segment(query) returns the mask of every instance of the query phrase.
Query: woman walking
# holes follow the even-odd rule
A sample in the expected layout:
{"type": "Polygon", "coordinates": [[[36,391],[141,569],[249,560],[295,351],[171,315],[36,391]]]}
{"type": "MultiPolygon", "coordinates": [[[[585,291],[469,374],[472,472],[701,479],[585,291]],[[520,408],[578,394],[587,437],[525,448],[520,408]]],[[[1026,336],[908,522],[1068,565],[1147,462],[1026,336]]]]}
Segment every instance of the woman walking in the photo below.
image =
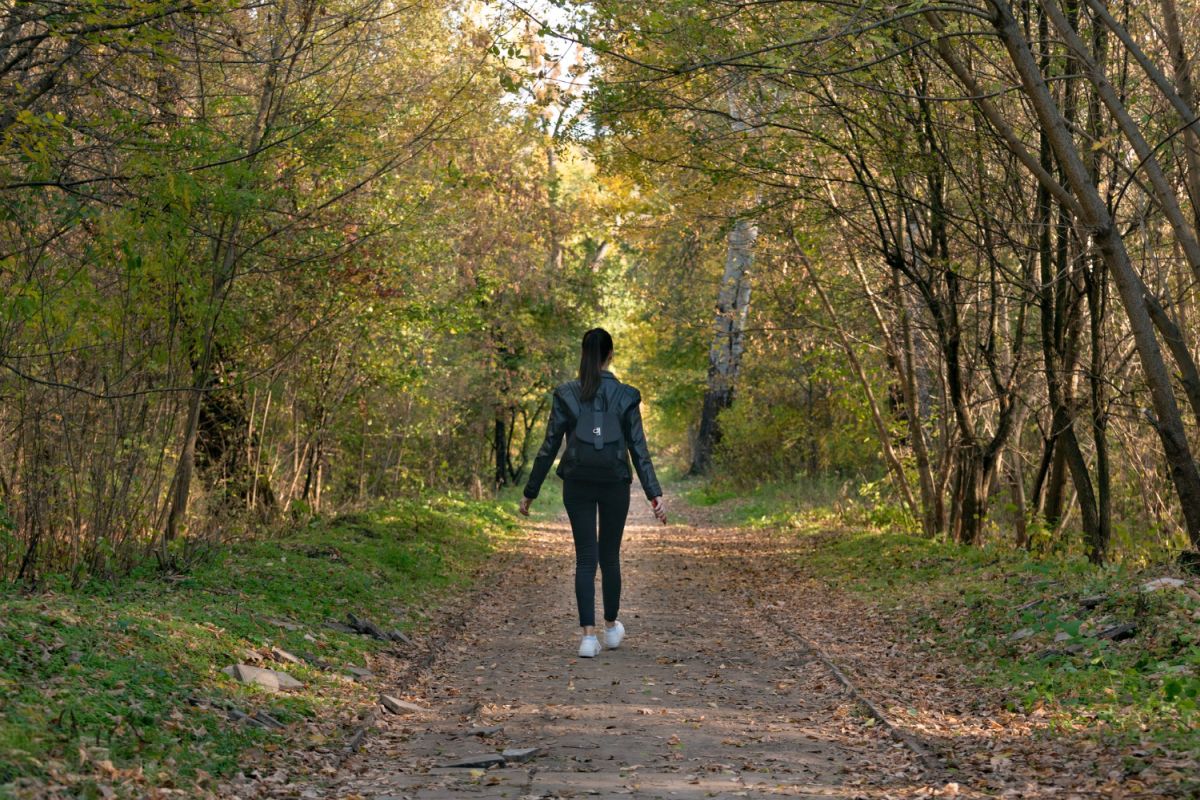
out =
{"type": "Polygon", "coordinates": [[[613,340],[606,330],[597,327],[584,333],[578,378],[555,388],[546,437],[536,457],[519,510],[527,516],[565,436],[568,443],[556,473],[563,479],[563,499],[572,529],[576,553],[575,590],[583,638],[579,648],[580,657],[595,657],[602,649],[596,632],[594,583],[597,565],[601,570],[606,647],[617,648],[625,635],[624,625],[617,619],[621,588],[619,552],[630,501],[631,474],[635,471],[657,518],[666,524],[666,509],[645,440],[639,406],[641,398],[638,390],[617,380],[609,369],[613,354],[613,340]]]}

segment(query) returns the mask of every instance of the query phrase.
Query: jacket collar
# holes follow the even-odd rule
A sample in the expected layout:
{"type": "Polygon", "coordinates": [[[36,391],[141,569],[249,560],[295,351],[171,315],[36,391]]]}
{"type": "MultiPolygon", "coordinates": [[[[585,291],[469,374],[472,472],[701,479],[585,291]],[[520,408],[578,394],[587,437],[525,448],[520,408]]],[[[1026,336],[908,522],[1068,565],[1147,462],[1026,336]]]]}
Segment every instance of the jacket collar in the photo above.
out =
{"type": "Polygon", "coordinates": [[[601,372],[602,379],[609,379],[616,380],[615,376],[611,371],[607,369],[603,369],[601,372]]]}

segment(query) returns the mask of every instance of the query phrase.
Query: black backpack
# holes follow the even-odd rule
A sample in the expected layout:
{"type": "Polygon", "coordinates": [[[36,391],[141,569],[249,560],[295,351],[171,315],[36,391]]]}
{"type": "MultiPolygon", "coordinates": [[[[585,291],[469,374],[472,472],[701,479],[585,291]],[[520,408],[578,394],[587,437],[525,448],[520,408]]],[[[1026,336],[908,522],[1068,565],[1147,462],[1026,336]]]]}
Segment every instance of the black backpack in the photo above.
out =
{"type": "Polygon", "coordinates": [[[574,467],[571,471],[571,478],[596,481],[621,481],[625,475],[626,445],[620,417],[608,408],[607,398],[603,391],[598,391],[589,406],[581,400],[579,404],[580,412],[569,449],[573,452],[574,467]]]}

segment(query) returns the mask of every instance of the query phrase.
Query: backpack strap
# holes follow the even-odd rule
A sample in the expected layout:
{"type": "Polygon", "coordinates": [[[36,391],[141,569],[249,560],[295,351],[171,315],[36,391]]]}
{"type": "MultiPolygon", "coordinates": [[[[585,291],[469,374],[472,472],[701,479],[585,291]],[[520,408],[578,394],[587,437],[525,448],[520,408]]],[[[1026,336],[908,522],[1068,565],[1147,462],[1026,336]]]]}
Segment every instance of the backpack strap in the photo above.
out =
{"type": "Polygon", "coordinates": [[[605,410],[602,400],[602,392],[597,391],[592,403],[593,419],[592,435],[593,445],[596,450],[603,450],[604,446],[603,425],[605,410]]]}

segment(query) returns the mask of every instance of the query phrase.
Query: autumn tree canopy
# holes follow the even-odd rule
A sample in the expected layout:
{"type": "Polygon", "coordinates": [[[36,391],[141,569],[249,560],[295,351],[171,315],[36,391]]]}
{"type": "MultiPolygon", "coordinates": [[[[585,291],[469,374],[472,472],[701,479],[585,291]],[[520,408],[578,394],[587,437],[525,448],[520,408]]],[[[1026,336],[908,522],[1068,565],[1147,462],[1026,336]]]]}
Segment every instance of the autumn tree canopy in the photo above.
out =
{"type": "Polygon", "coordinates": [[[846,481],[883,517],[934,537],[1086,551],[1093,560],[1200,544],[1200,371],[1196,363],[1196,279],[1200,274],[1200,142],[1192,77],[1200,16],[1188,0],[1111,8],[1099,0],[912,4],[617,2],[537,4],[155,1],[127,4],[8,3],[0,36],[0,282],[0,573],[10,580],[119,571],[151,555],[169,566],[195,541],[262,523],[436,487],[484,494],[521,479],[553,385],[571,376],[579,333],[600,322],[618,333],[618,369],[644,388],[655,447],[679,468],[743,486],[801,476],[846,481]]]}

